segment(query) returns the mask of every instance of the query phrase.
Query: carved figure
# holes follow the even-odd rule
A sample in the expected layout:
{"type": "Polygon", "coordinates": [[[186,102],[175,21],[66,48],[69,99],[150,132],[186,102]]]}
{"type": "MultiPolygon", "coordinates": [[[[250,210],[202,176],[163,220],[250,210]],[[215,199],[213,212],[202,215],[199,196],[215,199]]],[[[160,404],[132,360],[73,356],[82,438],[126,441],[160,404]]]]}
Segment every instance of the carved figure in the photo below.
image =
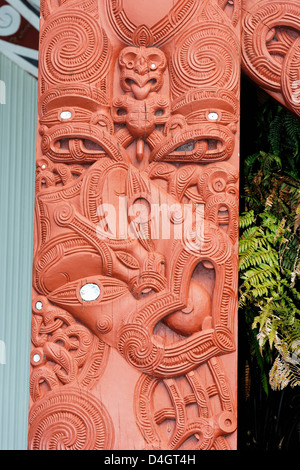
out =
{"type": "Polygon", "coordinates": [[[169,117],[169,99],[157,93],[161,88],[163,84],[163,73],[166,68],[167,62],[163,53],[158,48],[146,48],[142,46],[138,48],[134,47],[128,47],[123,49],[119,57],[120,71],[120,84],[126,95],[121,95],[113,100],[112,116],[115,123],[125,123],[132,140],[136,138],[137,144],[137,149],[136,156],[139,161],[143,159],[144,149],[144,141],[151,137],[157,125],[166,123],[169,117]]]}

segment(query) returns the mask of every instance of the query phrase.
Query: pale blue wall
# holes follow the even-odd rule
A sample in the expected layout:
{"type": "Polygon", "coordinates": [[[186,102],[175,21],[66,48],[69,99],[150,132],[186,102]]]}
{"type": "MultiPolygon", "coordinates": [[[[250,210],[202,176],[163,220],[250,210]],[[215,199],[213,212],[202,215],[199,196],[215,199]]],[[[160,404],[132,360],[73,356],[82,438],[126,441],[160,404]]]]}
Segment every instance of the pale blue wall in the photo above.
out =
{"type": "Polygon", "coordinates": [[[27,435],[30,343],[32,264],[35,159],[36,131],[37,81],[22,69],[0,53],[0,205],[0,450],[7,450],[27,449],[27,435]]]}

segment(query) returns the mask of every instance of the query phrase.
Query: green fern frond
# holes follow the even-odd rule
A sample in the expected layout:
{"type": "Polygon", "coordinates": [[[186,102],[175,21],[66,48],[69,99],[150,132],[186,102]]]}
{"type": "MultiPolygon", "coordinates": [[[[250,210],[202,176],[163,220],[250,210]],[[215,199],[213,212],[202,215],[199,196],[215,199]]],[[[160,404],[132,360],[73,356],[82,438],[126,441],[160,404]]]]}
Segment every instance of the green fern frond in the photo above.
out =
{"type": "Polygon", "coordinates": [[[295,157],[299,152],[299,145],[300,133],[299,122],[297,118],[293,115],[285,110],[281,109],[277,116],[274,118],[270,124],[269,135],[269,142],[271,147],[271,151],[279,155],[283,148],[292,150],[295,157]]]}
{"type": "Polygon", "coordinates": [[[281,106],[265,106],[257,118],[260,128],[258,139],[263,144],[260,151],[247,157],[244,164],[244,174],[245,178],[244,191],[245,212],[240,216],[239,261],[239,307],[248,327],[247,333],[251,343],[251,352],[255,366],[259,369],[265,392],[268,393],[268,387],[281,389],[287,386],[300,386],[300,294],[299,290],[300,262],[300,182],[299,174],[300,164],[300,131],[299,120],[281,106]],[[270,370],[269,377],[265,375],[266,369],[270,370]],[[297,363],[293,360],[298,354],[297,363]]]}
{"type": "Polygon", "coordinates": [[[239,268],[243,270],[247,269],[251,267],[267,264],[271,266],[278,266],[278,255],[276,251],[272,250],[268,247],[267,249],[261,248],[256,249],[255,245],[251,245],[248,250],[241,255],[239,259],[239,268]]]}
{"type": "Polygon", "coordinates": [[[255,220],[254,210],[250,210],[249,212],[245,212],[240,215],[239,220],[239,226],[241,229],[245,229],[247,227],[251,226],[255,220]]]}
{"type": "Polygon", "coordinates": [[[254,298],[260,298],[264,296],[266,296],[266,297],[270,295],[270,289],[272,289],[276,286],[277,282],[276,280],[271,278],[266,280],[258,286],[257,287],[252,289],[251,292],[254,298]]]}
{"type": "Polygon", "coordinates": [[[241,277],[244,281],[245,286],[248,290],[252,287],[256,288],[260,285],[265,282],[266,278],[272,278],[273,276],[277,277],[277,271],[273,268],[275,267],[265,264],[260,265],[262,266],[257,267],[253,267],[253,268],[246,271],[241,277]]]}

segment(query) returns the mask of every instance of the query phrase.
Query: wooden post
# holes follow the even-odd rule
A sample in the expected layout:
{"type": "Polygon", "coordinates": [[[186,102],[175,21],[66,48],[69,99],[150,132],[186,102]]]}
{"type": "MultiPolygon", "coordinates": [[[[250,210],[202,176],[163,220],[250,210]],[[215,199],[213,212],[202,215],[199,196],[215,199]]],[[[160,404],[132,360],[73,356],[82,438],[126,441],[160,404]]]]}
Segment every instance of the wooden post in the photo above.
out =
{"type": "Polygon", "coordinates": [[[30,387],[29,449],[126,449],[201,450],[236,449],[237,401],[237,316],[240,36],[240,0],[164,0],[41,0],[38,127],[32,331],[32,353],[30,387]]]}

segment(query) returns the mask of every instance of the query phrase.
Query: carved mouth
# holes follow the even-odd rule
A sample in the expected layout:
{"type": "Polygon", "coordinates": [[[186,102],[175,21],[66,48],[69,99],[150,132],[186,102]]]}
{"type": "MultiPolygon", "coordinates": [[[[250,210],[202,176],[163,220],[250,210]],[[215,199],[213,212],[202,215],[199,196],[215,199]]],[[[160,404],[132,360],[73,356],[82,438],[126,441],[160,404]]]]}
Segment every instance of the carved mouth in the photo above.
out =
{"type": "Polygon", "coordinates": [[[135,84],[141,88],[143,88],[146,84],[150,83],[153,86],[155,86],[157,82],[157,80],[158,79],[154,78],[149,79],[147,75],[144,79],[144,77],[140,77],[140,76],[135,79],[131,78],[127,78],[125,79],[125,83],[130,87],[133,85],[131,84],[135,84]]]}
{"type": "Polygon", "coordinates": [[[137,99],[141,100],[146,98],[151,90],[156,86],[157,82],[156,78],[148,79],[144,80],[146,79],[135,80],[128,78],[125,81],[126,85],[130,88],[137,99]]]}

